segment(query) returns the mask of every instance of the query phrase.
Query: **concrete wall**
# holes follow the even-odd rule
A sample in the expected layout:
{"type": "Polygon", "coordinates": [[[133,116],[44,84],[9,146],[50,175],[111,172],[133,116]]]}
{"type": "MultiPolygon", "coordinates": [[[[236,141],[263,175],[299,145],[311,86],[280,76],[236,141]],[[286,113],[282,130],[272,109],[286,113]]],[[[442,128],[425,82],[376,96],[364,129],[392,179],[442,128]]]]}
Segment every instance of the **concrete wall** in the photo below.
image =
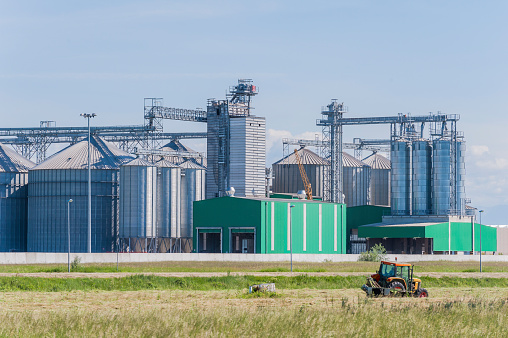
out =
{"type": "MultiPolygon", "coordinates": [[[[167,253],[120,253],[118,256],[119,263],[147,262],[195,261],[208,261],[213,262],[222,261],[233,262],[237,261],[250,262],[288,262],[290,258],[289,254],[223,254],[167,253]]],[[[63,253],[0,253],[0,264],[52,264],[57,263],[62,264],[67,263],[67,254],[63,253]]],[[[388,260],[395,260],[395,256],[399,262],[440,261],[479,261],[479,255],[388,255],[388,260]]],[[[322,262],[326,261],[337,262],[350,262],[357,261],[359,255],[333,254],[293,254],[293,261],[298,262],[322,262]]],[[[118,254],[112,253],[71,253],[71,261],[78,255],[81,259],[81,263],[116,263],[118,254]]],[[[508,262],[508,255],[485,255],[481,258],[483,262],[508,262]]]]}
{"type": "Polygon", "coordinates": [[[498,227],[497,230],[497,252],[502,254],[504,255],[508,255],[508,226],[504,226],[502,227],[498,227]]]}

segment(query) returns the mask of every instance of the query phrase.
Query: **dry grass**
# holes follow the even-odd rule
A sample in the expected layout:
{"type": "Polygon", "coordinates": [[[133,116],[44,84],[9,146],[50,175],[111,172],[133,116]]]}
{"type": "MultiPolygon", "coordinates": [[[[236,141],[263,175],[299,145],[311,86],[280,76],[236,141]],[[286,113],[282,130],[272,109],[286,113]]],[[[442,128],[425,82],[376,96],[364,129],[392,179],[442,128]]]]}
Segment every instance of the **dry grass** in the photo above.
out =
{"type": "Polygon", "coordinates": [[[331,336],[344,335],[363,336],[376,335],[381,336],[406,335],[432,337],[446,334],[452,336],[508,336],[508,290],[492,288],[477,289],[451,288],[447,289],[430,289],[430,299],[397,298],[367,299],[360,290],[280,290],[280,298],[243,298],[244,291],[175,291],[101,292],[84,292],[80,291],[52,293],[12,292],[0,293],[0,336],[211,336],[242,336],[246,335],[263,336],[331,336]]]}

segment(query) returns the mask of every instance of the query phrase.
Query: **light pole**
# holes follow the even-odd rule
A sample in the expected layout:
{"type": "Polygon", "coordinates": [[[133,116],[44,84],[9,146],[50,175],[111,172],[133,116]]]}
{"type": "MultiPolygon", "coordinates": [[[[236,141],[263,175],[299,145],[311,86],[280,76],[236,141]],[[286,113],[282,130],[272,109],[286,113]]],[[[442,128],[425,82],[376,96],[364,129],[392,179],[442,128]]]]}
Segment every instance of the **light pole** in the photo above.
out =
{"type": "Polygon", "coordinates": [[[291,272],[293,272],[293,267],[292,250],[292,240],[293,242],[292,233],[292,208],[296,207],[294,206],[296,205],[290,205],[290,256],[291,268],[291,272]]]}
{"type": "Polygon", "coordinates": [[[88,125],[88,161],[87,165],[88,173],[88,224],[87,231],[88,235],[87,242],[87,252],[91,254],[91,169],[90,164],[91,160],[90,147],[90,140],[91,136],[90,129],[90,119],[96,116],[95,112],[91,114],[83,113],[79,115],[87,119],[88,125]]]}
{"type": "Polygon", "coordinates": [[[479,210],[480,220],[480,272],[482,272],[482,220],[481,222],[482,213],[485,211],[483,210],[479,210]]]}
{"type": "Polygon", "coordinates": [[[67,223],[67,230],[68,248],[68,272],[70,272],[70,203],[74,202],[72,201],[74,200],[70,199],[67,202],[67,212],[68,216],[67,223]]]}

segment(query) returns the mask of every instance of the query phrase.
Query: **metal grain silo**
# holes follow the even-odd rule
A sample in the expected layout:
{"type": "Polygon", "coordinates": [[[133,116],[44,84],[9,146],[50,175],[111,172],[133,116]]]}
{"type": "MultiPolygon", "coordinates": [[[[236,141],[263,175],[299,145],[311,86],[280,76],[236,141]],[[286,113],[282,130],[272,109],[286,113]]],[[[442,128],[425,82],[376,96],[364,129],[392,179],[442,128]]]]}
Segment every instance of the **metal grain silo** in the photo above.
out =
{"type": "Polygon", "coordinates": [[[139,157],[120,167],[120,212],[119,235],[123,242],[128,245],[130,251],[141,251],[146,252],[151,246],[156,244],[150,241],[156,237],[157,211],[157,167],[139,157]]]}
{"type": "Polygon", "coordinates": [[[350,155],[344,152],[342,157],[343,161],[343,192],[345,196],[345,202],[348,207],[355,206],[366,205],[369,203],[370,167],[366,164],[350,155]]]}
{"type": "Polygon", "coordinates": [[[181,222],[180,227],[176,229],[176,236],[171,237],[192,237],[193,233],[193,202],[205,199],[205,168],[190,160],[180,164],[181,170],[181,214],[180,212],[181,222]]]}
{"type": "MultiPolygon", "coordinates": [[[[272,164],[273,174],[272,192],[277,193],[284,193],[295,194],[299,191],[304,189],[303,181],[299,169],[297,160],[293,151],[291,154],[272,164]]],[[[326,165],[329,165],[328,161],[311,151],[305,148],[299,148],[298,153],[312,188],[313,196],[323,196],[323,181],[324,169],[326,165]]]]}
{"type": "Polygon", "coordinates": [[[432,157],[432,150],[429,141],[423,140],[418,140],[412,142],[412,215],[427,215],[431,213],[431,179],[432,157]]]}
{"type": "MultiPolygon", "coordinates": [[[[30,170],[29,175],[28,204],[29,208],[28,225],[28,251],[45,252],[67,252],[67,201],[72,198],[74,202],[70,204],[71,252],[87,252],[88,175],[87,167],[88,153],[88,144],[86,139],[60,151],[30,170]]],[[[92,252],[106,252],[115,250],[118,237],[118,213],[119,165],[134,159],[130,155],[98,137],[93,135],[90,142],[92,199],[92,234],[91,238],[92,252]]]]}
{"type": "Polygon", "coordinates": [[[451,181],[450,177],[451,173],[451,141],[446,139],[433,140],[433,168],[432,187],[433,195],[432,199],[433,209],[433,213],[439,215],[447,215],[452,212],[450,203],[451,193],[451,186],[450,188],[451,181]]]}
{"type": "Polygon", "coordinates": [[[397,140],[391,143],[391,162],[392,166],[391,175],[391,205],[392,215],[410,215],[410,186],[411,174],[409,146],[407,141],[397,140]]]}
{"type": "Polygon", "coordinates": [[[375,205],[390,206],[390,196],[391,164],[390,160],[378,153],[373,153],[361,161],[370,166],[370,204],[375,205]]]}
{"type": "MultiPolygon", "coordinates": [[[[178,140],[172,140],[172,141],[168,143],[161,147],[161,150],[168,152],[188,152],[195,153],[196,151],[189,147],[183,144],[178,140]]],[[[166,160],[172,163],[179,164],[184,162],[190,158],[183,158],[185,157],[174,155],[176,156],[165,156],[166,160]]]]}
{"type": "Polygon", "coordinates": [[[15,151],[0,143],[0,252],[13,252],[26,251],[28,195],[28,170],[36,165],[27,159],[16,153],[15,151]]]}
{"type": "Polygon", "coordinates": [[[457,160],[457,181],[456,185],[457,199],[457,210],[459,214],[464,214],[466,211],[466,203],[465,180],[466,171],[465,166],[465,158],[466,146],[465,141],[457,141],[457,154],[456,152],[457,160]]]}
{"type": "Polygon", "coordinates": [[[175,238],[181,222],[180,210],[181,206],[180,198],[181,196],[181,168],[174,164],[165,160],[155,163],[158,168],[157,193],[158,216],[157,219],[157,238],[175,238]]]}

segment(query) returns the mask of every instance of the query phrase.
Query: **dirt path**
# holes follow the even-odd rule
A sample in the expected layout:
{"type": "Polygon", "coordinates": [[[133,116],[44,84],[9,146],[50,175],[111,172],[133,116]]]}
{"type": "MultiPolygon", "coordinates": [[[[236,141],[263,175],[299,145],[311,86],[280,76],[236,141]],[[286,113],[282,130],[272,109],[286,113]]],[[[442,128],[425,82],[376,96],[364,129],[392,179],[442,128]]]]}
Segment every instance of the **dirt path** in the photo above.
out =
{"type": "MultiPolygon", "coordinates": [[[[181,272],[159,273],[146,272],[140,273],[131,273],[119,272],[117,273],[0,273],[0,277],[32,277],[55,278],[119,278],[136,275],[149,275],[165,277],[218,277],[227,276],[228,272],[181,272]]],[[[292,273],[288,272],[230,272],[230,276],[242,276],[246,275],[263,277],[280,276],[296,276],[300,275],[317,276],[369,276],[373,272],[296,272],[292,273]]],[[[460,272],[423,272],[416,275],[419,277],[432,277],[436,278],[447,277],[476,278],[508,278],[508,272],[492,273],[488,273],[470,272],[466,273],[460,272]]]]}

